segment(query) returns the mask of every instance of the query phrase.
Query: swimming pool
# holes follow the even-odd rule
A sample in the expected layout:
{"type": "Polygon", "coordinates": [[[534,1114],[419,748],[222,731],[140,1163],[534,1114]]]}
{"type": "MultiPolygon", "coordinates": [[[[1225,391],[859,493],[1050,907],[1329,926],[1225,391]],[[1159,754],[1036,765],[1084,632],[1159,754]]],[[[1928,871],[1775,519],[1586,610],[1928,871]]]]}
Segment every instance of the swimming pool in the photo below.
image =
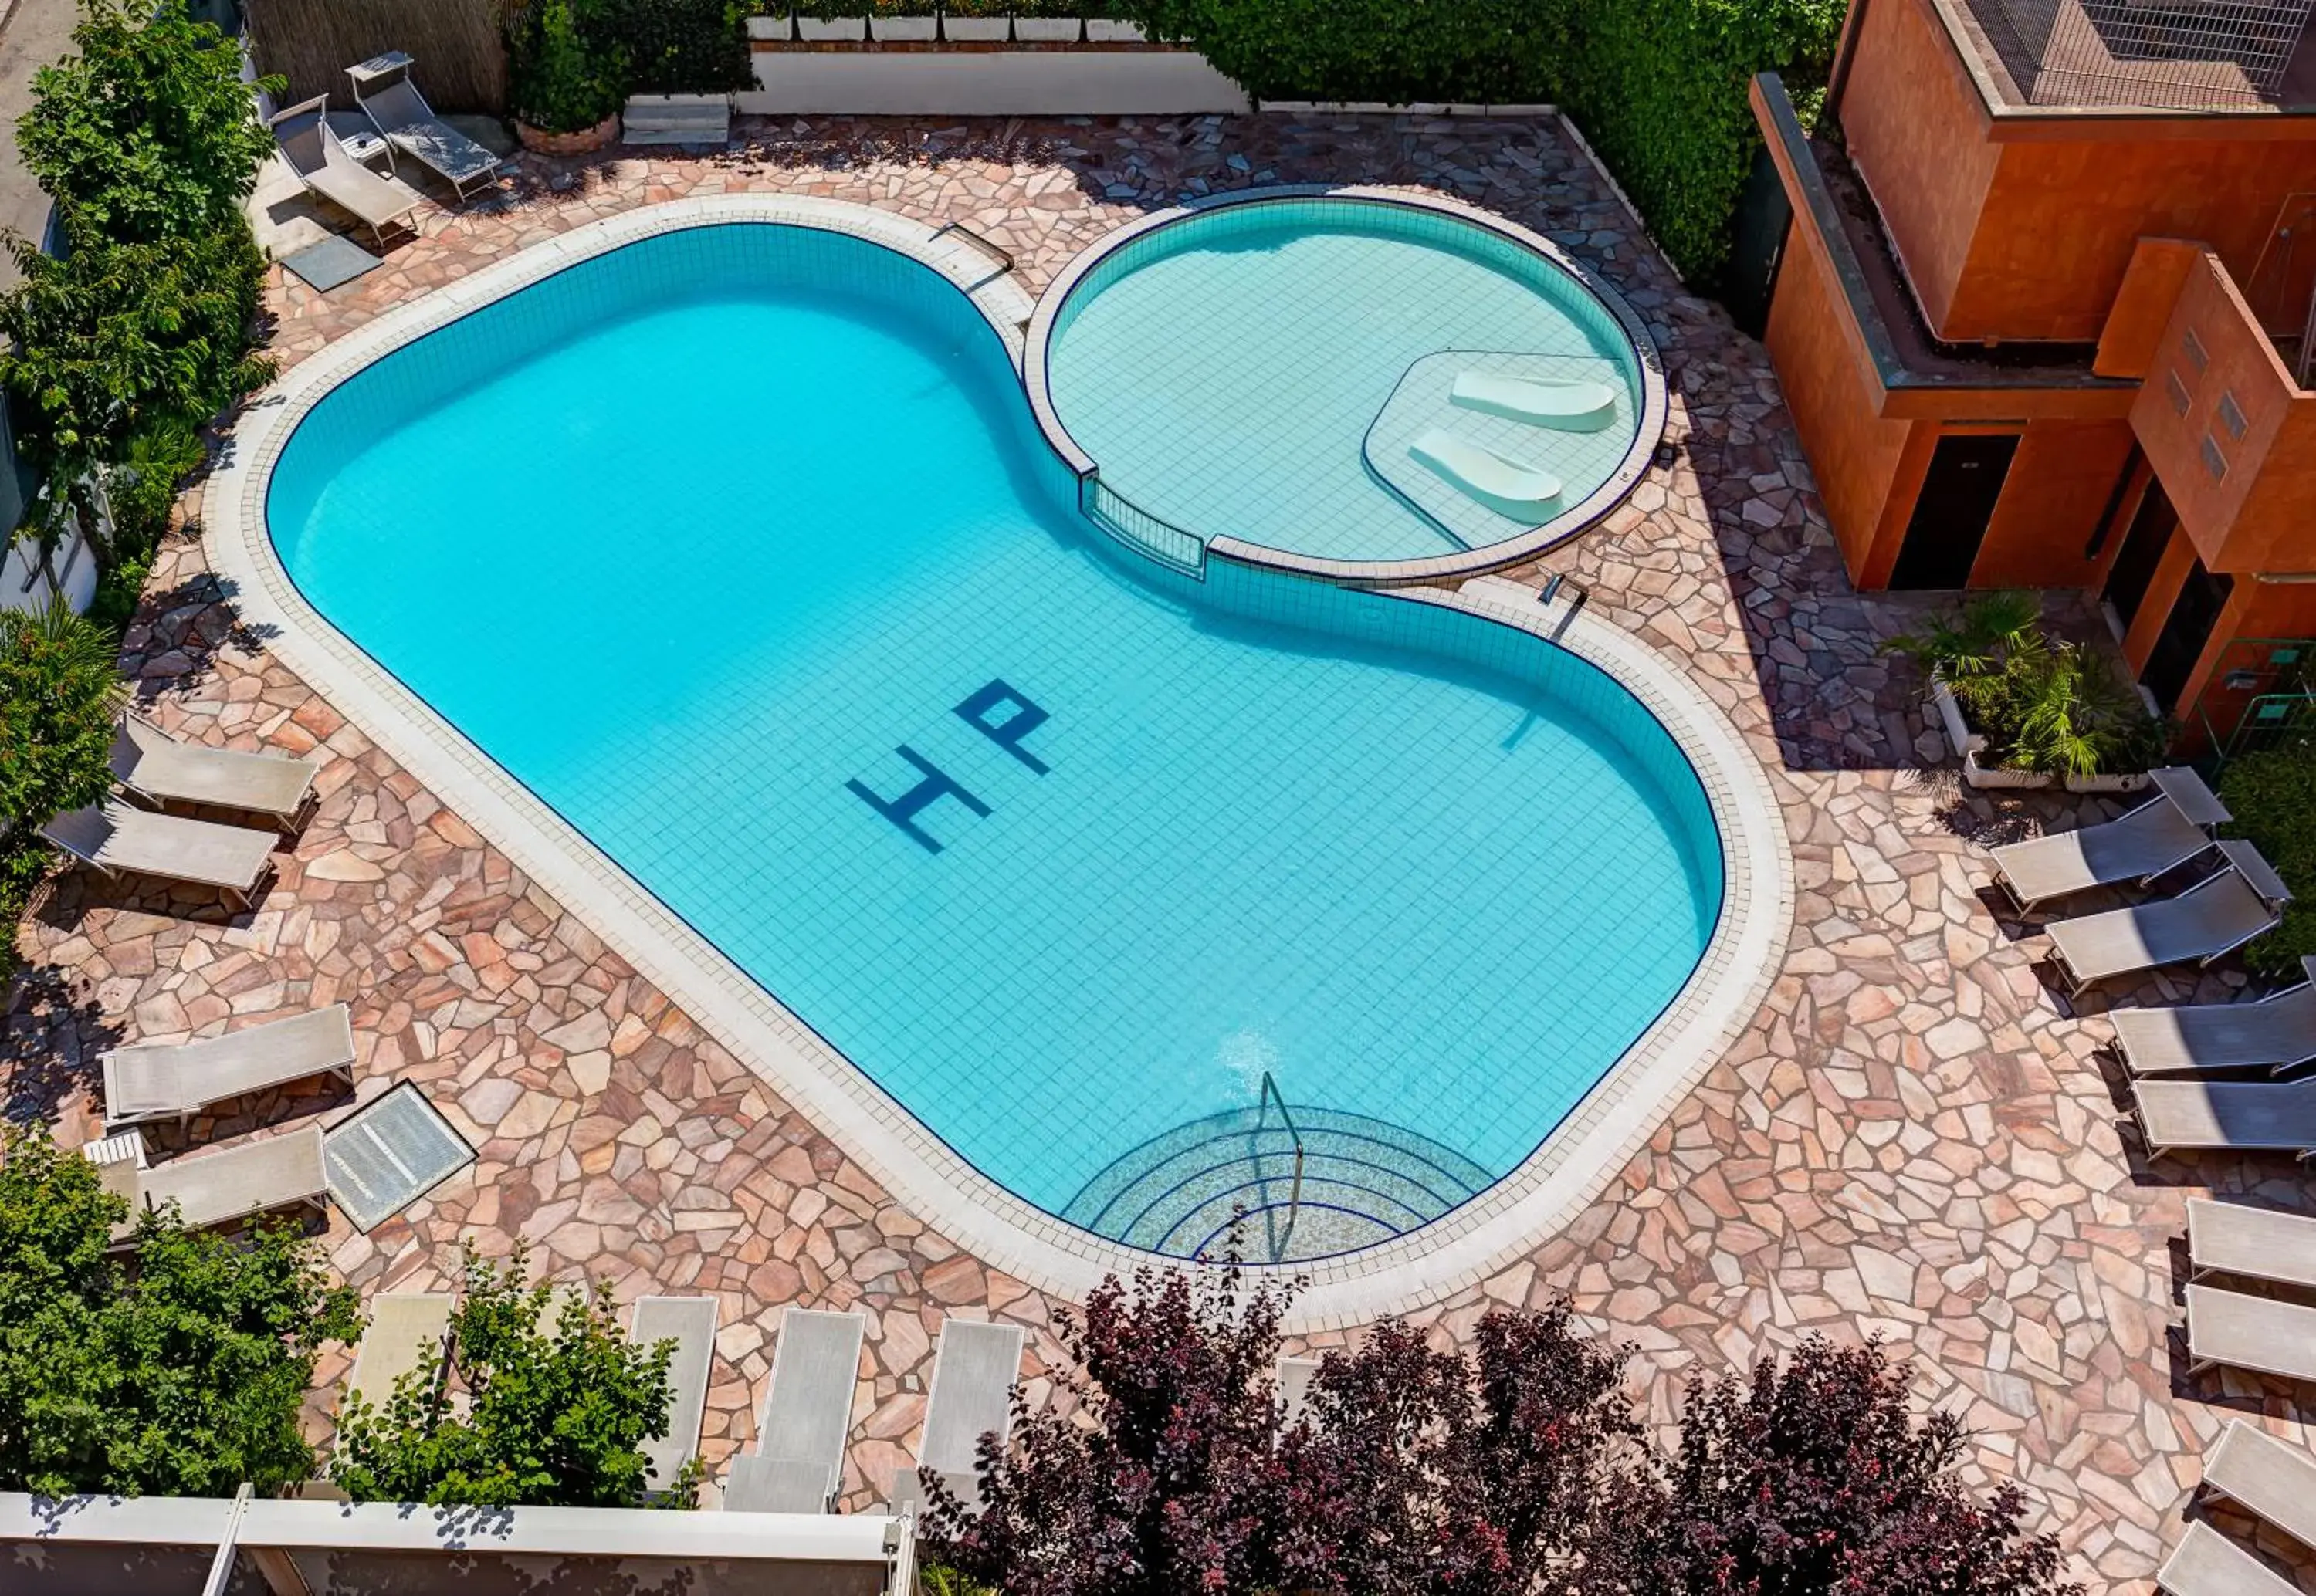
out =
{"type": "Polygon", "coordinates": [[[1594,522],[1636,483],[1663,425],[1663,386],[1650,339],[1619,297],[1544,240],[1459,207],[1339,190],[1231,196],[1148,219],[1096,247],[1050,297],[1050,323],[1032,342],[1032,386],[1042,384],[1059,424],[1099,467],[1102,483],[1147,515],[1207,540],[1225,536],[1272,549],[1351,563],[1443,560],[1512,543],[1528,555],[1594,522]],[[1454,404],[1451,386],[1466,371],[1543,381],[1601,383],[1614,397],[1614,413],[1582,430],[1544,430],[1454,404]],[[1481,504],[1419,464],[1410,446],[1437,428],[1558,478],[1559,494],[1520,514],[1481,504]]]}
{"type": "MultiPolygon", "coordinates": [[[[724,223],[567,249],[517,288],[494,285],[309,377],[211,501],[277,558],[312,616],[280,645],[394,730],[410,696],[488,757],[405,743],[444,786],[502,770],[859,1070],[980,1176],[1069,1225],[1144,1249],[1183,1254],[1209,1242],[1233,1201],[1279,1207],[1289,1115],[1312,1159],[1288,1258],[1362,1247],[1498,1191],[1683,992],[1727,918],[1718,812],[1683,748],[1611,673],[1522,626],[1481,619],[1451,603],[1341,590],[1225,562],[1198,581],[1137,559],[1077,514],[1077,480],[1037,427],[988,308],[908,254],[823,226],[724,223]]],[[[711,1015],[720,995],[655,977],[711,1015]]],[[[881,1112],[861,1137],[909,1136],[881,1112]]]]}

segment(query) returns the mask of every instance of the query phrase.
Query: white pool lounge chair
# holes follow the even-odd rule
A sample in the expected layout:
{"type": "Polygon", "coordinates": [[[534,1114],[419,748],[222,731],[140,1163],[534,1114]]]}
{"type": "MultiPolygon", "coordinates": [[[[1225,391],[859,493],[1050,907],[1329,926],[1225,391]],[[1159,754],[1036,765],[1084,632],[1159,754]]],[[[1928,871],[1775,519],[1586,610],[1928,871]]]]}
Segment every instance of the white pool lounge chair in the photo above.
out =
{"type": "Polygon", "coordinates": [[[2316,1454],[2285,1441],[2240,1419],[2231,1420],[2218,1445],[2207,1458],[2196,1495],[2217,1494],[2238,1503],[2310,1547],[2316,1547],[2316,1454]]]}
{"type": "Polygon", "coordinates": [[[1025,1333],[1021,1327],[949,1318],[943,1323],[915,1469],[900,1471],[894,1481],[893,1502],[896,1513],[922,1500],[922,1469],[938,1473],[951,1493],[971,1506],[981,1500],[975,1464],[982,1436],[993,1432],[1001,1448],[1011,1434],[1012,1389],[1018,1380],[1025,1333]]]}
{"type": "Polygon", "coordinates": [[[2221,1273],[2316,1289],[2316,1218],[2201,1198],[2187,1201],[2191,1279],[2201,1280],[2207,1274],[2221,1273]]]}
{"type": "Polygon", "coordinates": [[[735,1458],[725,1488],[722,1506],[730,1511],[824,1512],[831,1511],[841,1483],[845,1444],[850,1433],[865,1320],[860,1314],[806,1310],[790,1307],[784,1313],[753,1453],[735,1458]]]}
{"type": "Polygon", "coordinates": [[[288,834],[300,828],[318,798],[314,785],[318,767],[312,762],[282,756],[235,751],[180,741],[134,712],[127,712],[117,731],[111,756],[112,773],[125,789],[157,807],[172,802],[213,805],[265,816],[288,834]]]}
{"type": "Polygon", "coordinates": [[[2173,1596],[2303,1596],[2298,1586],[2285,1579],[2201,1520],[2187,1523],[2178,1545],[2156,1575],[2159,1588],[2173,1596]]]}
{"type": "Polygon", "coordinates": [[[1560,478],[1522,461],[1514,460],[1437,428],[1423,434],[1409,447],[1412,457],[1472,499],[1510,519],[1536,522],[1563,491],[1560,478]]]}
{"type": "Polygon", "coordinates": [[[410,77],[413,58],[401,51],[390,51],[346,69],[356,103],[393,149],[406,153],[450,183],[462,204],[470,194],[496,184],[501,158],[437,116],[410,77]]]}
{"type": "Polygon", "coordinates": [[[2208,1285],[2190,1283],[2186,1290],[2191,1376],[2222,1364],[2300,1381],[2316,1382],[2316,1308],[2208,1285]]]}
{"type": "Polygon", "coordinates": [[[2245,944],[2277,924],[2292,894],[2271,867],[2249,843],[2231,839],[2218,844],[2227,866],[2176,898],[2056,922],[2049,927],[2056,964],[2073,993],[2104,979],[2190,961],[2206,964],[2245,944]]]}
{"type": "Polygon", "coordinates": [[[2209,1071],[2266,1065],[2276,1075],[2316,1060],[2316,954],[2302,960],[2308,979],[2255,1001],[2114,1011],[2109,1016],[2115,1026],[2117,1053],[2133,1076],[2209,1071]]]}
{"type": "Polygon", "coordinates": [[[646,1481],[647,1490],[664,1491],[699,1450],[719,1313],[718,1300],[711,1297],[646,1296],[636,1301],[630,1322],[630,1341],[647,1351],[663,1340],[674,1341],[667,1371],[672,1393],[666,1437],[640,1443],[648,1465],[646,1481]]]}
{"type": "Polygon", "coordinates": [[[393,179],[371,170],[346,151],[327,120],[327,95],[304,102],[277,114],[270,123],[280,153],[307,189],[366,224],[382,249],[387,228],[405,219],[423,201],[422,196],[393,179]]]}
{"type": "Polygon", "coordinates": [[[68,854],[105,873],[146,875],[218,889],[249,908],[262,896],[274,872],[272,852],[281,840],[280,834],[161,814],[133,808],[115,799],[56,817],[40,829],[40,835],[68,854]]]}
{"type": "Polygon", "coordinates": [[[2231,818],[2192,769],[2182,766],[2149,773],[2159,790],[2152,798],[2114,820],[1994,848],[1991,854],[1996,880],[2022,911],[2044,901],[2102,886],[2131,882],[2146,884],[2214,846],[2208,829],[2231,818]]]}
{"type": "Polygon", "coordinates": [[[432,1370],[438,1384],[446,1368],[455,1299],[450,1293],[388,1292],[373,1296],[364,1306],[370,1320],[344,1387],[346,1399],[360,1396],[374,1409],[383,1410],[402,1378],[416,1370],[432,1370]]]}
{"type": "Polygon", "coordinates": [[[132,1241],[137,1212],[177,1201],[183,1223],[190,1228],[214,1228],[286,1208],[307,1207],[326,1216],[328,1191],[320,1127],[312,1126],[140,1170],[124,1163],[101,1166],[104,1184],[131,1199],[131,1216],[111,1232],[116,1248],[132,1241]]]}
{"type": "Polygon", "coordinates": [[[105,1052],[101,1059],[106,1101],[105,1125],[108,1132],[150,1122],[175,1118],[182,1123],[213,1104],[327,1072],[352,1085],[355,1053],[347,1005],[337,1005],[217,1036],[178,1044],[128,1046],[105,1052]]]}
{"type": "Polygon", "coordinates": [[[2287,1151],[2306,1159],[2316,1153],[2316,1079],[2288,1083],[2191,1079],[2138,1079],[2132,1083],[2133,1113],[2150,1154],[2157,1157],[2176,1150],[2287,1151]]]}
{"type": "Polygon", "coordinates": [[[1601,430],[1614,421],[1616,391],[1598,381],[1521,378],[1465,370],[1454,379],[1449,400],[1456,406],[1531,425],[1562,430],[1586,431],[1601,430]]]}

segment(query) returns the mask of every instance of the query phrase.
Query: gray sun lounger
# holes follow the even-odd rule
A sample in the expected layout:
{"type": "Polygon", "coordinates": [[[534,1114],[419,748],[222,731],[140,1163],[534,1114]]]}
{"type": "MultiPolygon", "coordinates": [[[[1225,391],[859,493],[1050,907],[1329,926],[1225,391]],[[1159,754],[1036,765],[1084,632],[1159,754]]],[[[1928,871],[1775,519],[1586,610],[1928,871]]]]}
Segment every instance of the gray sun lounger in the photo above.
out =
{"type": "Polygon", "coordinates": [[[2114,820],[1991,849],[1995,881],[2023,911],[2043,901],[2123,882],[2143,884],[2179,866],[2214,845],[2209,828],[2231,818],[2191,767],[2160,768],[2149,773],[2159,792],[2150,800],[2114,820]]]}
{"type": "Polygon", "coordinates": [[[2264,1066],[2277,1075],[2316,1060],[2316,954],[2302,960],[2308,979],[2255,1001],[2114,1011],[2108,1017],[2115,1025],[2117,1051],[2130,1074],[2187,1073],[2264,1066]]]}
{"type": "Polygon", "coordinates": [[[2316,1382],[2316,1308],[2200,1283],[2186,1287],[2190,1377],[2220,1364],[2305,1382],[2316,1382]]]}
{"type": "Polygon", "coordinates": [[[2196,1495],[2216,1494],[2236,1503],[2305,1545],[2316,1548],[2316,1456],[2240,1420],[2231,1420],[2218,1445],[2206,1459],[2196,1495]]]}
{"type": "Polygon", "coordinates": [[[365,1306],[370,1319],[345,1384],[347,1399],[359,1396],[374,1408],[383,1410],[400,1380],[412,1372],[432,1370],[438,1384],[446,1366],[455,1299],[450,1293],[399,1293],[377,1294],[365,1306]]]}
{"type": "Polygon", "coordinates": [[[2224,868],[2175,898],[2057,922],[2048,927],[2056,962],[2071,992],[2112,977],[2188,962],[2207,963],[2244,945],[2276,925],[2292,893],[2268,864],[2249,843],[2232,839],[2216,844],[2227,862],[2224,868]]]}
{"type": "Polygon", "coordinates": [[[790,1308],[785,1311],[757,1432],[754,1453],[735,1458],[724,1491],[723,1507],[731,1511],[823,1512],[830,1511],[841,1484],[845,1445],[850,1434],[865,1321],[862,1315],[790,1308]]]}
{"type": "Polygon", "coordinates": [[[953,1494],[968,1504],[979,1503],[979,1486],[975,1467],[981,1437],[994,1432],[1001,1448],[1011,1434],[1012,1390],[1018,1380],[1026,1333],[1021,1327],[950,1318],[944,1320],[915,1469],[900,1471],[894,1482],[892,1501],[896,1512],[922,1501],[922,1469],[936,1472],[953,1494]]]}
{"type": "Polygon", "coordinates": [[[127,1046],[102,1054],[108,1133],[138,1124],[175,1117],[181,1123],[213,1104],[325,1073],[352,1083],[355,1052],[347,1005],[338,1005],[209,1038],[178,1044],[127,1046]]]}
{"type": "Polygon", "coordinates": [[[315,763],[286,757],[225,749],[179,741],[142,716],[126,712],[117,731],[111,756],[112,773],[126,791],[158,807],[171,802],[212,805],[265,816],[286,832],[294,833],[306,821],[317,800],[315,763]]]}
{"type": "Polygon", "coordinates": [[[666,1437],[645,1441],[640,1448],[647,1460],[646,1489],[663,1490],[698,1452],[719,1316],[719,1306],[716,1298],[646,1296],[636,1301],[630,1323],[630,1342],[646,1350],[665,1339],[674,1343],[667,1370],[672,1393],[666,1437]]]}
{"type": "Polygon", "coordinates": [[[2316,1289],[2316,1218],[2200,1198],[2187,1202],[2191,1279],[2199,1281],[2214,1272],[2316,1289]]]}
{"type": "Polygon", "coordinates": [[[2297,1585],[2286,1580],[2201,1520],[2187,1523],[2182,1538],[2156,1576],[2159,1588],[2173,1596],[2304,1596],[2297,1585]]]}
{"type": "Polygon", "coordinates": [[[143,1169],[126,1163],[100,1166],[106,1184],[131,1199],[132,1215],[111,1232],[115,1247],[132,1241],[137,1210],[177,1202],[183,1225],[190,1228],[218,1227],[279,1210],[304,1206],[326,1215],[328,1193],[320,1126],[307,1128],[143,1169]]]}
{"type": "Polygon", "coordinates": [[[410,77],[414,59],[401,51],[390,51],[346,69],[356,103],[394,150],[410,155],[450,184],[460,201],[496,182],[501,158],[437,116],[410,77]]]}
{"type": "Polygon", "coordinates": [[[2151,1156],[2159,1157],[2175,1150],[2287,1151],[2306,1158],[2316,1153],[2316,1079],[2289,1082],[2145,1079],[2132,1082],[2133,1114],[2151,1156]]]}
{"type": "Polygon", "coordinates": [[[327,120],[327,95],[306,101],[277,114],[269,123],[280,153],[307,190],[354,217],[370,228],[382,248],[387,229],[399,222],[408,226],[407,217],[423,201],[422,196],[393,179],[375,172],[346,151],[327,120]]]}
{"type": "Polygon", "coordinates": [[[40,835],[73,856],[108,874],[144,875],[218,889],[249,908],[262,896],[273,873],[272,851],[281,840],[279,834],[141,811],[112,799],[102,803],[57,816],[41,828],[40,835]]]}

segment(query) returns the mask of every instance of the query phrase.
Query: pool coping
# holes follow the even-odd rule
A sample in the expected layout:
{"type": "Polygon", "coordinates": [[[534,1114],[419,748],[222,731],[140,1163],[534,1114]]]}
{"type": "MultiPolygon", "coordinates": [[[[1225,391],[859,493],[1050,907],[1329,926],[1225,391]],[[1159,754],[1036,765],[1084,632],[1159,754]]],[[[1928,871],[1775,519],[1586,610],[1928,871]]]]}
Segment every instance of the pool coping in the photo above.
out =
{"type": "MultiPolygon", "coordinates": [[[[981,1175],[871,1078],[313,608],[281,566],[264,526],[265,487],[293,429],[330,391],[379,358],[494,300],[593,256],[668,232],[735,222],[783,223],[844,233],[912,256],[967,295],[1020,365],[1029,297],[957,236],[865,206],[804,197],[725,195],[671,202],[583,225],[391,311],[300,362],[243,411],[205,491],[205,538],[212,567],[274,653],[760,1077],[843,1147],[904,1205],[987,1264],[1041,1290],[1080,1299],[1103,1277],[1162,1260],[1069,1226],[981,1175]]],[[[1347,1327],[1411,1309],[1474,1284],[1570,1219],[1609,1182],[1755,1013],[1780,963],[1794,910],[1794,871],[1781,813],[1766,774],[1729,721],[1676,664],[1622,629],[1590,613],[1545,612],[1521,585],[1484,577],[1456,590],[1400,588],[1381,596],[1459,610],[1541,635],[1604,670],[1665,725],[1703,785],[1724,846],[1724,906],[1704,955],[1673,1001],[1527,1161],[1486,1192],[1427,1227],[1354,1254],[1261,1270],[1310,1281],[1290,1320],[1296,1328],[1347,1327]]]]}
{"type": "MultiPolygon", "coordinates": [[[[1548,521],[1479,548],[1402,560],[1347,560],[1311,554],[1189,528],[1177,528],[1214,553],[1250,564],[1339,584],[1374,587],[1424,585],[1490,573],[1528,562],[1597,525],[1636,490],[1652,463],[1669,420],[1669,388],[1656,340],[1620,292],[1549,239],[1503,217],[1443,196],[1378,185],[1278,184],[1207,196],[1152,212],[1113,231],[1079,253],[1040,294],[1027,334],[1022,376],[1033,413],[1049,442],[1083,482],[1100,474],[1099,463],[1072,437],[1052,402],[1048,366],[1056,323],[1071,293],[1109,255],[1154,232],[1225,208],[1320,198],[1432,212],[1474,226],[1542,258],[1569,276],[1607,308],[1629,339],[1640,374],[1641,399],[1635,439],[1613,473],[1591,494],[1548,521]]],[[[1130,496],[1111,485],[1109,490],[1133,503],[1130,496]]]]}

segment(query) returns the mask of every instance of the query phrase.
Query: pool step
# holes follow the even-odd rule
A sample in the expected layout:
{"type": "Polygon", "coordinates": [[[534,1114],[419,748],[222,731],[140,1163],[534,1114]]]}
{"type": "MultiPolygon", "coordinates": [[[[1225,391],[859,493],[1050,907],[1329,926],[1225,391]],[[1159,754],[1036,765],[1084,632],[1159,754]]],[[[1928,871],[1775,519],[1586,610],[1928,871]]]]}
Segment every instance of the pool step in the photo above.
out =
{"type": "Polygon", "coordinates": [[[1434,1219],[1492,1184],[1491,1173],[1444,1144],[1385,1121],[1306,1105],[1292,1108],[1305,1153],[1299,1201],[1294,1198],[1295,1141],[1276,1113],[1248,1108],[1190,1122],[1142,1145],[1101,1171],[1065,1206],[1062,1218],[1109,1239],[1171,1257],[1218,1253],[1225,1245],[1234,1210],[1244,1210],[1240,1246],[1249,1260],[1282,1262],[1325,1256],[1387,1239],[1434,1219]]]}

